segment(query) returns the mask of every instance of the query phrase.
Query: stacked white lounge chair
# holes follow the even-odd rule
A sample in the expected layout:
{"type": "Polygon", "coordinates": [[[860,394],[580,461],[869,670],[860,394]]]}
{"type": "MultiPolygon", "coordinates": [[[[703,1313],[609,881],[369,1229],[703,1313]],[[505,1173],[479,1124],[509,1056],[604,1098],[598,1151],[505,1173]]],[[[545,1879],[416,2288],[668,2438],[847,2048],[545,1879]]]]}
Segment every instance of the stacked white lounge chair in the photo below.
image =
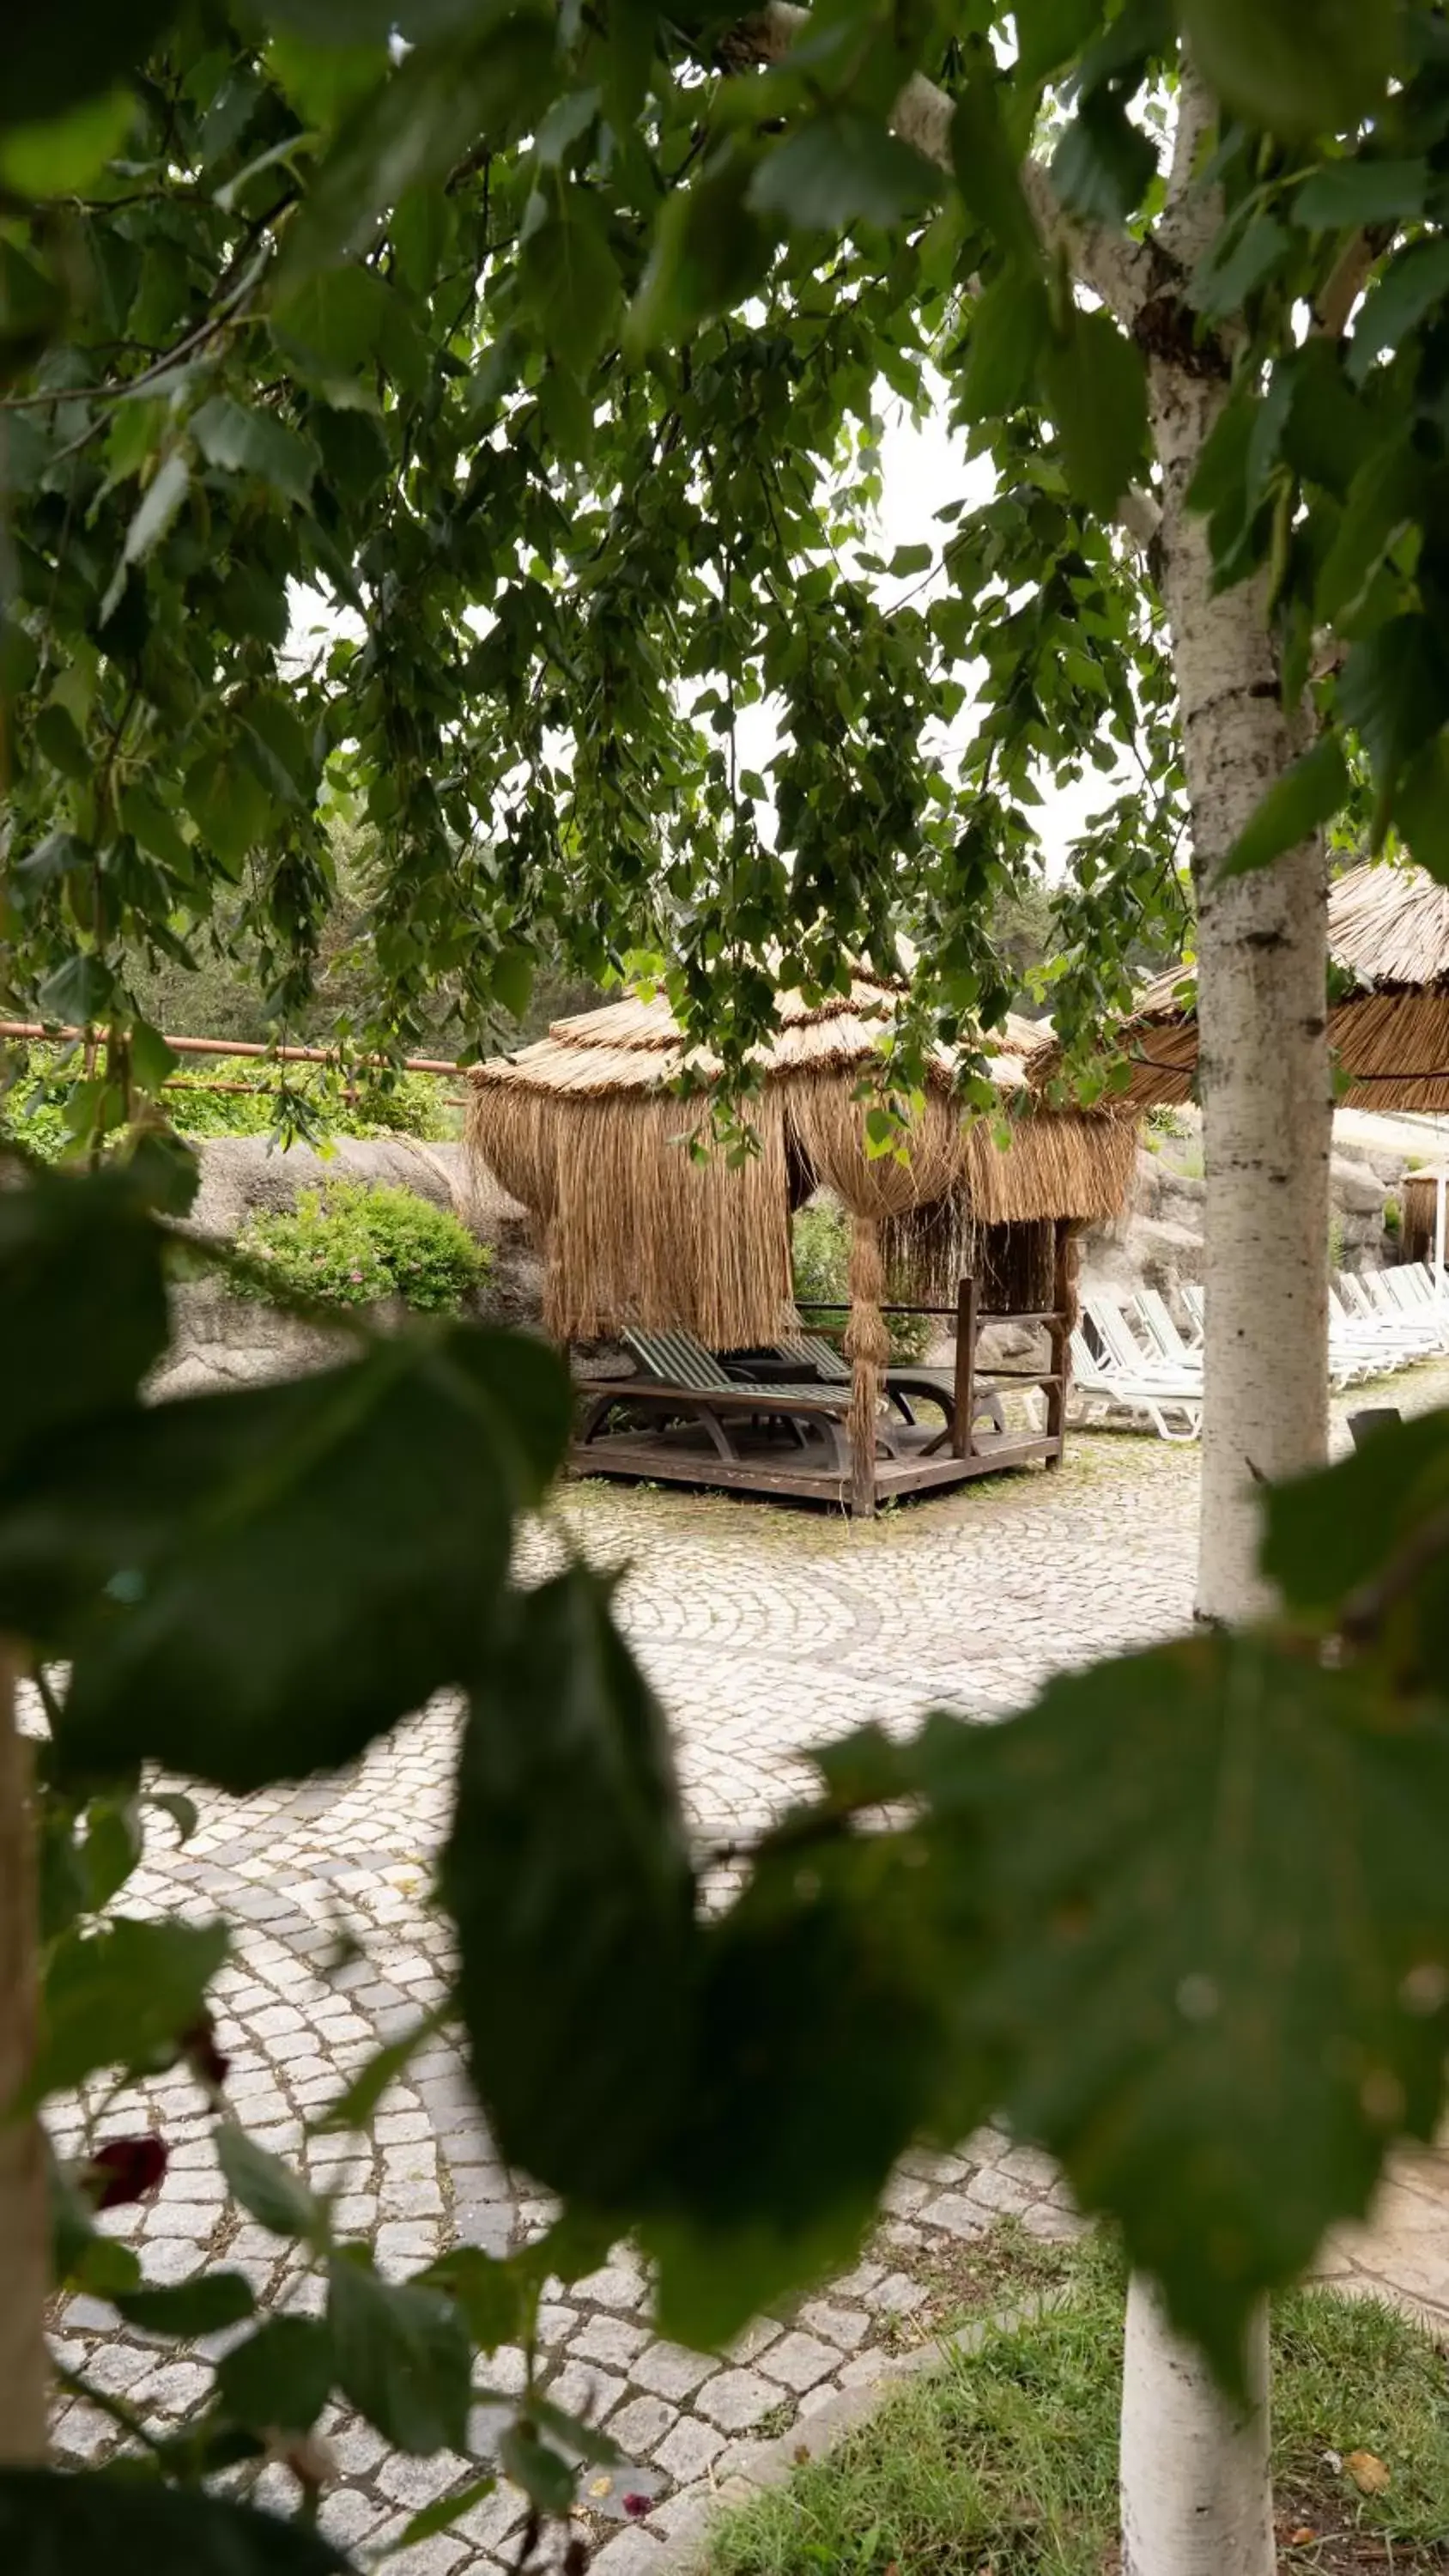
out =
{"type": "MultiPolygon", "coordinates": [[[[1190,1440],[1200,1435],[1203,1397],[1204,1291],[1187,1285],[1181,1293],[1188,1326],[1181,1329],[1161,1293],[1144,1286],[1127,1303],[1102,1288],[1083,1291],[1080,1323],[1072,1337],[1073,1384],[1079,1402],[1137,1422],[1169,1441],[1190,1440]]],[[[1363,1274],[1342,1273],[1329,1287],[1330,1381],[1337,1388],[1356,1386],[1449,1351],[1449,1296],[1441,1301],[1428,1263],[1363,1274]]]]}
{"type": "Polygon", "coordinates": [[[1123,1306],[1107,1292],[1092,1290],[1082,1293],[1081,1320],[1071,1336],[1073,1388],[1078,1401],[1090,1409],[1098,1406],[1142,1423],[1167,1441],[1189,1441],[1200,1435],[1203,1397],[1201,1356],[1184,1349],[1181,1357],[1170,1356],[1151,1340],[1139,1337],[1123,1306]]]}

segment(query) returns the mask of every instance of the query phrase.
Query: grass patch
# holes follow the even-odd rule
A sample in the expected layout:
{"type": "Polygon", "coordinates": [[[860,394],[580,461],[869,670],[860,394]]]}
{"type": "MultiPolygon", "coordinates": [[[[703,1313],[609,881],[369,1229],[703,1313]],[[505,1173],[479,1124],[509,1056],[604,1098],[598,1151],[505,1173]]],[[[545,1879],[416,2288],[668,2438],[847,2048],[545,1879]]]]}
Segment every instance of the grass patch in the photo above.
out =
{"type": "MultiPolygon", "coordinates": [[[[827,2459],[798,2468],[786,2485],[719,2519],[705,2550],[706,2576],[888,2576],[1108,2576],[1117,2564],[1116,2455],[1124,2282],[1114,2254],[1101,2244],[1082,2251],[1063,2304],[890,2397],[878,2415],[827,2459]]],[[[1309,2289],[1281,2301],[1275,2321],[1275,2468],[1280,2566],[1327,2576],[1420,2576],[1449,2569],[1449,2392],[1444,2360],[1424,2331],[1385,2306],[1309,2289]],[[1361,2494],[1343,2461],[1368,2453],[1390,2472],[1382,2494],[1361,2494]]]]}

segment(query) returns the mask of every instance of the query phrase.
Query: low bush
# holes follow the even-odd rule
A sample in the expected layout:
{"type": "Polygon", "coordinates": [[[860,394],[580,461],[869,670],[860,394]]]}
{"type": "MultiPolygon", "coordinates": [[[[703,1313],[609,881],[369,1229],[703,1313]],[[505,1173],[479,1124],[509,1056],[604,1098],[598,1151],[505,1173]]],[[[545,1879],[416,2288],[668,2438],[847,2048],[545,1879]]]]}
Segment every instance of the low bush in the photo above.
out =
{"type": "MultiPolygon", "coordinates": [[[[821,1199],[800,1210],[794,1217],[792,1233],[793,1288],[797,1300],[829,1300],[823,1309],[818,1305],[802,1307],[802,1321],[806,1330],[820,1332],[838,1343],[843,1336],[849,1316],[847,1282],[851,1224],[849,1214],[834,1201],[821,1199]]],[[[901,1363],[920,1361],[930,1340],[931,1319],[913,1314],[889,1314],[885,1317],[893,1359],[901,1363]]]]}
{"type": "MultiPolygon", "coordinates": [[[[492,1258],[454,1215],[400,1187],[341,1181],[301,1192],[294,1212],[254,1215],[239,1233],[237,1249],[266,1270],[281,1292],[301,1293],[340,1306],[365,1306],[398,1297],[418,1312],[458,1312],[487,1277],[492,1258]]],[[[259,1282],[244,1293],[266,1295],[259,1282]]]]}
{"type": "MultiPolygon", "coordinates": [[[[340,1134],[364,1138],[395,1134],[440,1141],[456,1133],[456,1119],[438,1079],[416,1074],[341,1073],[334,1065],[285,1064],[258,1058],[185,1058],[163,1093],[166,1112],[178,1131],[191,1138],[262,1136],[293,1129],[321,1139],[340,1134]]],[[[77,1069],[74,1049],[35,1043],[6,1049],[0,1093],[0,1139],[8,1135],[49,1161],[60,1158],[72,1141],[61,1104],[77,1069]]]]}

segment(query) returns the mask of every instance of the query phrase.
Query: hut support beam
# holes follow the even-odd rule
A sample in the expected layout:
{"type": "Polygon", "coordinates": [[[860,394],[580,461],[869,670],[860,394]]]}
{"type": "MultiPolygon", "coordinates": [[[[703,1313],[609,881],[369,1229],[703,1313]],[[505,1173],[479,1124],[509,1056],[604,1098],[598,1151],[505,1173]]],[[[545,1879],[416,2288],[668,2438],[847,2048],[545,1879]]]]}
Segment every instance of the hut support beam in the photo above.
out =
{"type": "Polygon", "coordinates": [[[974,1380],[977,1331],[977,1284],[974,1278],[963,1278],[958,1284],[955,1355],[953,1450],[958,1457],[969,1458],[973,1453],[974,1380]]]}
{"type": "Polygon", "coordinates": [[[1046,1462],[1049,1469],[1058,1468],[1061,1462],[1071,1363],[1071,1329],[1076,1315],[1076,1278],[1079,1255],[1079,1232],[1070,1220],[1058,1220],[1055,1229],[1055,1252],[1051,1303],[1055,1320],[1047,1329],[1054,1382],[1046,1390],[1046,1432],[1058,1445],[1046,1462]]]}
{"type": "Polygon", "coordinates": [[[858,1213],[854,1216],[848,1276],[851,1309],[844,1347],[853,1369],[849,1431],[851,1450],[851,1517],[873,1518],[876,1507],[876,1466],[877,1422],[883,1373],[890,1356],[889,1337],[880,1303],[884,1292],[884,1272],[878,1222],[858,1213]]]}

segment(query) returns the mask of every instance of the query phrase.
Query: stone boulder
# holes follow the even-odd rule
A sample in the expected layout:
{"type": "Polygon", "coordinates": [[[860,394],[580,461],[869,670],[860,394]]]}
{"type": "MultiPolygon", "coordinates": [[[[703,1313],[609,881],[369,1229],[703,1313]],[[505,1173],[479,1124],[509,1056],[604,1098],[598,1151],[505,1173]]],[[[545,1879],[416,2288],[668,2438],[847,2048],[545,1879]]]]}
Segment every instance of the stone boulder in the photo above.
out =
{"type": "MultiPolygon", "coordinates": [[[[304,1143],[279,1148],[263,1137],[207,1139],[198,1149],[201,1178],[190,1222],[217,1240],[233,1240],[252,1214],[290,1211],[304,1191],[343,1179],[408,1188],[433,1205],[451,1210],[493,1254],[493,1264],[477,1310],[493,1321],[538,1328],[544,1276],[526,1211],[486,1173],[479,1173],[461,1145],[406,1138],[339,1139],[326,1157],[304,1143]]],[[[347,1348],[345,1335],[302,1322],[262,1301],[234,1296],[216,1279],[178,1284],[172,1291],[173,1344],[150,1383],[157,1396],[178,1395],[287,1377],[324,1365],[347,1348]]]]}

